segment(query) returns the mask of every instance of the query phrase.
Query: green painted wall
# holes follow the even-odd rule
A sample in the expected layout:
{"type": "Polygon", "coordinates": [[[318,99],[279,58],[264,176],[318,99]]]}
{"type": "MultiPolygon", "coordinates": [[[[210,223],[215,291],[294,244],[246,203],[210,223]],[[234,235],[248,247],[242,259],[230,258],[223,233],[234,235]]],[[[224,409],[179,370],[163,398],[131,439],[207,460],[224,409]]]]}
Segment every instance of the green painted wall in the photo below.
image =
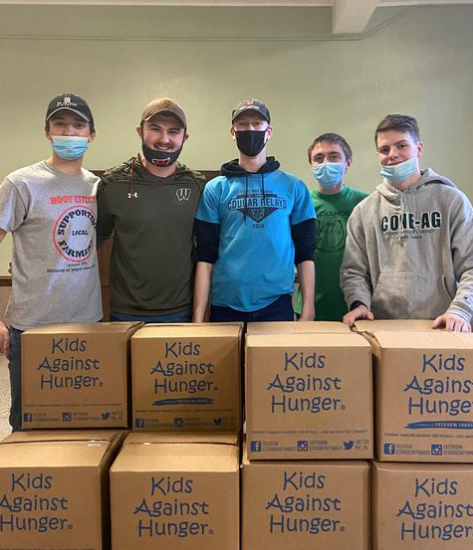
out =
{"type": "MultiPolygon", "coordinates": [[[[279,158],[283,168],[300,176],[313,187],[305,153],[312,139],[322,132],[333,131],[344,134],[355,152],[355,161],[347,182],[371,192],[380,180],[372,134],[381,117],[390,112],[405,112],[418,117],[426,147],[423,163],[450,177],[473,199],[469,152],[472,142],[469,121],[473,119],[473,6],[405,8],[379,8],[363,37],[332,37],[330,8],[168,8],[20,6],[0,6],[0,125],[1,135],[0,175],[48,156],[49,148],[43,132],[45,108],[50,98],[63,91],[74,91],[89,99],[96,120],[97,137],[86,158],[87,168],[104,169],[118,163],[140,150],[135,128],[145,103],[158,95],[170,95],[182,103],[188,115],[190,137],[181,159],[194,168],[214,169],[235,156],[235,148],[228,136],[231,108],[243,97],[262,97],[271,109],[275,131],[268,151],[279,158]]],[[[0,246],[0,274],[5,274],[11,248],[9,242],[0,246]]]]}

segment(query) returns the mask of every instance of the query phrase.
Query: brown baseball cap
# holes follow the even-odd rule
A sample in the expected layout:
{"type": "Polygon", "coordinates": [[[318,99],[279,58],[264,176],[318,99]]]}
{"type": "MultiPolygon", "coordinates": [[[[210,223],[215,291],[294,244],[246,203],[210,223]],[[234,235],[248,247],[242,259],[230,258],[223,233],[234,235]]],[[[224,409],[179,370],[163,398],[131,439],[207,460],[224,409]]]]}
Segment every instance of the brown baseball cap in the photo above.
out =
{"type": "Polygon", "coordinates": [[[149,121],[153,117],[158,114],[163,113],[171,114],[178,118],[182,123],[185,129],[187,126],[186,117],[184,112],[180,105],[170,98],[165,97],[161,98],[158,98],[154,100],[147,104],[142,114],[141,123],[145,121],[149,121]]]}

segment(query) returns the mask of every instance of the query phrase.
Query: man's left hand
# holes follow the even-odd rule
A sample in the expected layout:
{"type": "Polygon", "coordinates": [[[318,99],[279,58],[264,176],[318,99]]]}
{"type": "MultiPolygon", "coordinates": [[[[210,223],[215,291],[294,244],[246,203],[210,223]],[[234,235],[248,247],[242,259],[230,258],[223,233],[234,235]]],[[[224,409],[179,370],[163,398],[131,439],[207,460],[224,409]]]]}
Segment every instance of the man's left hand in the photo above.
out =
{"type": "Polygon", "coordinates": [[[448,331],[463,332],[471,332],[471,324],[465,320],[465,319],[458,315],[450,313],[446,313],[441,315],[434,320],[432,326],[434,328],[444,328],[448,331]]]}

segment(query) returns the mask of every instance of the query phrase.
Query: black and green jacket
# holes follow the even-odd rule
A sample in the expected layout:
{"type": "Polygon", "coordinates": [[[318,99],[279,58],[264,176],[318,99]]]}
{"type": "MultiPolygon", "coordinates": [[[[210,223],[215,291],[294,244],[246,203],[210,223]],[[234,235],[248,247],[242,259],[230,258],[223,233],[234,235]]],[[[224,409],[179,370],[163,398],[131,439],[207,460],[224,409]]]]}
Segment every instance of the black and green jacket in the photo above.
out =
{"type": "Polygon", "coordinates": [[[104,173],[97,193],[98,209],[97,238],[99,247],[113,232],[113,245],[110,272],[110,312],[134,315],[157,315],[178,312],[191,307],[195,261],[193,234],[194,215],[205,183],[204,176],[178,163],[176,172],[168,178],[160,178],[152,175],[145,169],[137,156],[104,173]]]}

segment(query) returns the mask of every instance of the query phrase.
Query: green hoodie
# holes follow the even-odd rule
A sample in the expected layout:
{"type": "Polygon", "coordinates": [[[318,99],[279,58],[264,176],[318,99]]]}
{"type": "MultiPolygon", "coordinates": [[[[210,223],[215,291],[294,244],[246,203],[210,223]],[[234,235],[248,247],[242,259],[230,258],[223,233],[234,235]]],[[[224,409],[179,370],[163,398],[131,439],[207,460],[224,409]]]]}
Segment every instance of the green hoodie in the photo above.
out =
{"type": "Polygon", "coordinates": [[[163,315],[186,310],[192,306],[193,281],[195,263],[193,233],[194,216],[205,182],[204,176],[177,162],[175,174],[166,178],[160,178],[152,175],[145,169],[138,156],[104,173],[97,193],[98,209],[97,238],[99,247],[113,232],[114,238],[110,271],[110,312],[134,315],[163,315]]]}

